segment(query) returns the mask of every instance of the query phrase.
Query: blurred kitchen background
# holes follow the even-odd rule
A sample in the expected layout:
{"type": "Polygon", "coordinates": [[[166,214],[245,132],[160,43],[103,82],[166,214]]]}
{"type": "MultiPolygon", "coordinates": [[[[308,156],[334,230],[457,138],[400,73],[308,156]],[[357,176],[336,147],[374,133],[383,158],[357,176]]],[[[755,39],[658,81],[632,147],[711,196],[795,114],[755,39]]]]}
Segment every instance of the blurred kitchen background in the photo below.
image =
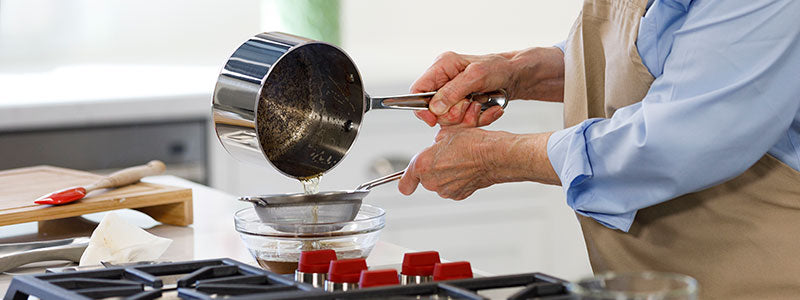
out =
{"type": "MultiPolygon", "coordinates": [[[[168,163],[168,172],[237,195],[301,192],[300,183],[282,176],[270,166],[250,166],[235,161],[221,148],[209,124],[211,96],[219,69],[236,47],[252,35],[265,31],[283,31],[338,44],[355,60],[370,95],[406,94],[411,83],[444,51],[479,54],[555,44],[564,39],[579,10],[581,0],[407,1],[369,0],[317,1],[101,0],[0,0],[0,169],[46,164],[102,172],[159,159],[168,163]]],[[[470,260],[477,269],[498,274],[539,271],[573,280],[590,272],[585,247],[573,212],[566,205],[561,188],[530,183],[498,185],[478,192],[464,202],[445,200],[420,188],[411,198],[400,195],[393,184],[376,189],[366,201],[387,210],[387,227],[381,239],[416,250],[439,250],[445,258],[470,260]]],[[[321,190],[350,189],[364,181],[404,167],[415,153],[430,145],[436,132],[405,111],[376,111],[366,115],[359,138],[344,161],[321,180],[321,190]]],[[[531,101],[513,101],[502,118],[488,129],[521,133],[560,129],[562,120],[561,105],[531,101]]],[[[232,206],[245,205],[230,198],[232,206]]]]}

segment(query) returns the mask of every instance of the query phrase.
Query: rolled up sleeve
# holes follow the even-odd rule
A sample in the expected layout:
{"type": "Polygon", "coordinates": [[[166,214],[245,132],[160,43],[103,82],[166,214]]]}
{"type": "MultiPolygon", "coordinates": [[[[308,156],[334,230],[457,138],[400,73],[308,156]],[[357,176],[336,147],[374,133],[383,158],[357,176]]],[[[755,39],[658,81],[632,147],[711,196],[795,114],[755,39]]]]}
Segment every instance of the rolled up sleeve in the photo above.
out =
{"type": "Polygon", "coordinates": [[[564,40],[554,45],[554,47],[556,47],[560,49],[561,51],[565,53],[566,47],[566,40],[564,40]]]}
{"type": "Polygon", "coordinates": [[[663,73],[654,81],[642,102],[618,109],[609,119],[589,119],[577,125],[555,132],[550,138],[547,149],[550,160],[563,185],[568,205],[580,214],[591,217],[608,227],[628,231],[638,210],[724,182],[744,172],[770,149],[795,121],[800,104],[800,19],[795,15],[800,9],[799,1],[728,1],[694,2],[683,25],[674,33],[671,51],[664,62],[663,73]]]}

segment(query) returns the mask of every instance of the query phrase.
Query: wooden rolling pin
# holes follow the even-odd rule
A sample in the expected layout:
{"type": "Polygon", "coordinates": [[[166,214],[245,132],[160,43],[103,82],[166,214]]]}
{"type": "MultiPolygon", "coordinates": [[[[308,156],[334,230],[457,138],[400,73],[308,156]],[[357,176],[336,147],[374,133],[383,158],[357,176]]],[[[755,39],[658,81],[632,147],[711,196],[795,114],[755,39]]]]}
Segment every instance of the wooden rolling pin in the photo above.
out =
{"type": "Polygon", "coordinates": [[[47,204],[56,205],[69,203],[83,198],[90,192],[94,190],[119,187],[128,185],[137,182],[143,177],[155,175],[162,173],[166,168],[164,163],[157,160],[153,160],[144,165],[127,168],[116,172],[87,186],[80,186],[67,188],[42,196],[33,201],[37,204],[47,204]]]}

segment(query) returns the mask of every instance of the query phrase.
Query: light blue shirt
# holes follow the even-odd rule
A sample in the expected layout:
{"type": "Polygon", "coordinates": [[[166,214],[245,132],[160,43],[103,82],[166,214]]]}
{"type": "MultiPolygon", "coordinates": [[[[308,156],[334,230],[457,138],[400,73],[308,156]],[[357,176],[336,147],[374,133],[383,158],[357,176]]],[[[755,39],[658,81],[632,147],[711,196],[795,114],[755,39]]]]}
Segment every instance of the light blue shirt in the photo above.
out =
{"type": "Polygon", "coordinates": [[[655,79],[642,102],[618,109],[609,119],[595,118],[556,132],[550,137],[547,148],[549,158],[563,185],[568,203],[577,213],[591,217],[608,227],[628,231],[638,210],[724,182],[742,173],[767,153],[796,170],[800,170],[800,1],[704,0],[655,0],[642,19],[636,44],[644,63],[655,79]]]}

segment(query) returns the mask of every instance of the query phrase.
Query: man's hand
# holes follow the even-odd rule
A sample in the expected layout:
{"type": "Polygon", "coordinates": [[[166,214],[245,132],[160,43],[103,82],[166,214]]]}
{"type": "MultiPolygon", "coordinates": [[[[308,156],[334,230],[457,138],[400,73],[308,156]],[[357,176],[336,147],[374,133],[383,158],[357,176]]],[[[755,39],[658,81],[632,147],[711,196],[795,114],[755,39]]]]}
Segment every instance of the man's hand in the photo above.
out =
{"type": "Polygon", "coordinates": [[[475,128],[480,110],[480,105],[472,102],[464,119],[464,123],[453,126],[444,127],[436,136],[434,145],[424,150],[413,158],[406,170],[398,185],[400,192],[406,195],[410,195],[420,183],[428,190],[437,192],[441,197],[461,200],[471,195],[475,190],[489,186],[497,182],[491,178],[491,164],[485,155],[491,155],[488,150],[496,139],[499,132],[493,132],[475,128]]]}
{"type": "MultiPolygon", "coordinates": [[[[563,54],[560,49],[553,47],[547,48],[533,48],[507,53],[484,55],[464,55],[448,52],[441,55],[434,63],[411,87],[411,93],[437,91],[429,104],[429,110],[418,111],[414,114],[430,126],[437,124],[446,125],[460,124],[468,107],[467,96],[474,92],[489,92],[504,88],[511,99],[533,99],[558,102],[563,100],[563,85],[564,67],[563,54]]],[[[497,120],[504,113],[501,107],[492,107],[483,112],[478,119],[477,126],[485,126],[497,120]]]]}
{"type": "MultiPolygon", "coordinates": [[[[429,110],[418,111],[414,114],[430,126],[434,126],[437,122],[443,125],[452,125],[461,123],[470,101],[465,98],[473,92],[490,92],[503,88],[507,89],[511,83],[512,69],[508,55],[494,54],[478,56],[457,54],[453,52],[446,52],[438,57],[434,63],[411,87],[411,93],[437,91],[429,104],[429,110]]],[[[491,107],[481,114],[478,126],[488,125],[498,119],[503,113],[502,107],[491,107]]]]}
{"type": "Polygon", "coordinates": [[[398,185],[400,192],[406,195],[412,194],[420,183],[427,189],[438,193],[441,197],[461,200],[471,195],[474,191],[497,183],[519,181],[534,181],[557,184],[559,179],[547,159],[546,146],[550,133],[521,135],[498,131],[488,131],[474,127],[480,123],[480,104],[472,103],[468,108],[461,123],[457,125],[443,127],[436,137],[434,145],[425,149],[414,157],[405,172],[398,185]]]}

